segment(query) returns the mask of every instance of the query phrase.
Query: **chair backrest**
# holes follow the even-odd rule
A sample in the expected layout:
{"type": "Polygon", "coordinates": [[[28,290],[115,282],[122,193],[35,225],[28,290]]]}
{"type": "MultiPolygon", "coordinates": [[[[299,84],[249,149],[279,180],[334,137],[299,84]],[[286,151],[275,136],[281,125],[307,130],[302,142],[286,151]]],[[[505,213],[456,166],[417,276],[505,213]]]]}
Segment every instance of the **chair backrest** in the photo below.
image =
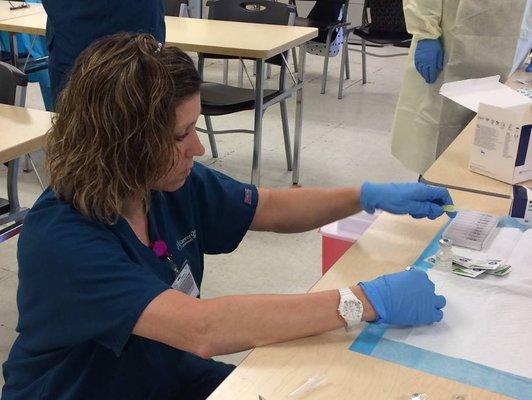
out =
{"type": "Polygon", "coordinates": [[[316,0],[316,2],[311,10],[308,15],[307,18],[318,21],[323,22],[331,23],[336,22],[345,22],[347,19],[347,12],[350,0],[316,0]]]}
{"type": "MultiPolygon", "coordinates": [[[[208,19],[239,22],[260,23],[278,25],[287,25],[292,24],[295,16],[295,7],[287,4],[266,0],[214,0],[206,3],[209,8],[208,19]]],[[[283,66],[283,56],[279,55],[266,60],[267,63],[283,66]]],[[[209,54],[202,54],[202,58],[215,58],[230,59],[239,57],[232,57],[209,54]]]]}
{"type": "Polygon", "coordinates": [[[28,82],[28,76],[15,67],[9,64],[0,61],[0,103],[11,105],[24,106],[26,90],[28,82]]]}
{"type": "Polygon", "coordinates": [[[165,15],[170,16],[179,16],[180,6],[180,4],[178,0],[165,0],[165,15]]]}
{"type": "Polygon", "coordinates": [[[178,17],[183,16],[183,11],[182,13],[183,6],[186,7],[188,6],[188,0],[165,0],[165,15],[168,16],[173,16],[178,17]]]}
{"type": "Polygon", "coordinates": [[[362,24],[364,27],[369,26],[371,33],[392,33],[408,35],[405,22],[402,0],[365,0],[362,19],[362,24]]]}
{"type": "MultiPolygon", "coordinates": [[[[307,16],[309,20],[317,21],[324,26],[329,28],[319,28],[319,35],[311,41],[315,42],[326,43],[326,39],[331,25],[337,23],[342,23],[346,22],[348,15],[349,0],[317,0],[307,16]]],[[[339,31],[337,28],[331,36],[331,42],[332,44],[335,40],[339,31]]]]}
{"type": "Polygon", "coordinates": [[[286,4],[267,0],[216,0],[207,2],[209,9],[208,19],[240,22],[257,23],[280,25],[288,25],[290,17],[290,13],[295,12],[294,8],[286,4]]]}

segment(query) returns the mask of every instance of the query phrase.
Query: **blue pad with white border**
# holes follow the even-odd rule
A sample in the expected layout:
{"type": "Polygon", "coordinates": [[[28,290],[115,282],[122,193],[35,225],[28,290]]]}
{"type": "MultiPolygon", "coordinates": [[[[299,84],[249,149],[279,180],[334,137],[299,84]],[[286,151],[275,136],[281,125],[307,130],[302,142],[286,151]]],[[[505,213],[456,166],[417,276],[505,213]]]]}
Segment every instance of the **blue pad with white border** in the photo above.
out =
{"type": "MultiPolygon", "coordinates": [[[[532,399],[532,379],[507,372],[464,359],[452,357],[386,338],[385,334],[390,327],[385,324],[368,324],[359,335],[349,348],[350,350],[432,374],[443,377],[519,399],[532,399]]],[[[444,229],[442,229],[429,244],[413,265],[417,268],[427,271],[433,266],[424,260],[436,253],[439,247],[438,242],[444,229]]],[[[528,228],[514,219],[507,217],[502,217],[499,222],[498,227],[512,227],[524,231],[528,228]]]]}

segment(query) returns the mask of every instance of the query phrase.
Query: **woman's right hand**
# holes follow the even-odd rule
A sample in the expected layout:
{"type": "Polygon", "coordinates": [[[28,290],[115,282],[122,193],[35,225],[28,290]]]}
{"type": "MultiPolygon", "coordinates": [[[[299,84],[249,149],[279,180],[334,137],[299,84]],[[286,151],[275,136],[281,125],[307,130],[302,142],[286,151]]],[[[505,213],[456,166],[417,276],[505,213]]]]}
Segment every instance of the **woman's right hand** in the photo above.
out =
{"type": "Polygon", "coordinates": [[[378,315],[375,322],[403,326],[414,326],[439,322],[443,317],[442,308],[447,304],[444,296],[435,294],[435,287],[424,271],[412,269],[410,270],[381,276],[371,281],[363,282],[359,284],[378,315]]]}

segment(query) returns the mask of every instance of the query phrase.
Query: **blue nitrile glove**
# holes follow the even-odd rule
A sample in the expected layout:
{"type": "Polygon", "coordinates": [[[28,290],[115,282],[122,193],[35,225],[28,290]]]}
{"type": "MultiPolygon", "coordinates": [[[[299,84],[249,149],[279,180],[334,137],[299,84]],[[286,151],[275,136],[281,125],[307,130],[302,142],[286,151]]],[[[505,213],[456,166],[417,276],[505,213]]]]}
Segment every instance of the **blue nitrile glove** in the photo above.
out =
{"type": "Polygon", "coordinates": [[[427,217],[431,219],[439,218],[444,212],[441,206],[453,204],[450,194],[446,188],[431,186],[421,183],[398,183],[376,184],[366,182],[361,186],[360,203],[363,210],[371,214],[375,212],[377,208],[395,214],[409,214],[415,218],[422,218],[427,217]]]}
{"type": "Polygon", "coordinates": [[[382,276],[368,282],[363,282],[359,284],[377,314],[377,319],[373,322],[404,326],[413,326],[433,323],[441,321],[444,313],[440,310],[447,304],[444,296],[434,294],[435,287],[424,271],[412,269],[410,270],[382,276]]]}
{"type": "Polygon", "coordinates": [[[415,52],[414,62],[416,69],[425,80],[427,83],[431,84],[435,82],[440,72],[443,68],[443,50],[441,42],[439,39],[424,39],[418,41],[415,52]]]}
{"type": "Polygon", "coordinates": [[[532,72],[532,62],[527,66],[526,71],[527,72],[532,72]]]}

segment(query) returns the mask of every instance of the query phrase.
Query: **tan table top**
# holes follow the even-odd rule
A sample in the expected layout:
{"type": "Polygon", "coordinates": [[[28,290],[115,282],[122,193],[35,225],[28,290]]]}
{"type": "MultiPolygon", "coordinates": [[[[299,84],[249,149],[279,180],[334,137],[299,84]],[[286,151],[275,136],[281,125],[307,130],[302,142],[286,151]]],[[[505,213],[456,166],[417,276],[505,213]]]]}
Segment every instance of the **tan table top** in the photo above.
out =
{"type": "MultiPolygon", "coordinates": [[[[286,396],[312,376],[321,372],[326,376],[328,384],[306,396],[304,400],[325,399],[335,399],[408,400],[410,394],[422,392],[427,394],[429,399],[451,399],[458,394],[464,394],[469,399],[505,399],[506,397],[477,388],[347,350],[360,330],[348,333],[341,329],[321,335],[255,349],[246,358],[208,399],[215,400],[257,400],[259,393],[267,400],[286,399],[286,396]]],[[[408,217],[383,214],[310,291],[324,290],[343,287],[358,281],[371,279],[380,274],[398,271],[415,261],[429,242],[445,222],[444,218],[434,221],[413,219],[408,217]]],[[[462,206],[506,216],[510,200],[463,192],[453,191],[454,200],[462,206]]]]}
{"type": "MultiPolygon", "coordinates": [[[[40,4],[34,3],[30,3],[30,7],[20,8],[21,9],[10,10],[11,6],[8,1],[4,0],[0,0],[0,21],[3,20],[21,17],[34,14],[44,13],[44,7],[40,4]]],[[[20,2],[16,1],[12,1],[14,5],[18,5],[20,2]]]]}
{"type": "Polygon", "coordinates": [[[314,28],[235,22],[173,17],[166,17],[166,41],[179,47],[183,50],[253,58],[268,58],[306,42],[318,35],[318,30],[314,28]]]}
{"type": "Polygon", "coordinates": [[[46,27],[47,15],[44,11],[36,14],[27,15],[9,19],[0,20],[0,30],[5,31],[17,33],[25,33],[44,36],[46,32],[46,27]]]}
{"type": "MultiPolygon", "coordinates": [[[[186,51],[205,52],[223,55],[228,55],[255,58],[267,58],[306,42],[318,35],[318,30],[314,28],[259,24],[255,24],[190,18],[166,17],[166,42],[175,45],[186,51]]],[[[44,35],[46,26],[46,13],[41,13],[5,20],[0,20],[0,30],[12,32],[44,35]]]]}
{"type": "Polygon", "coordinates": [[[6,162],[30,152],[42,148],[45,144],[45,139],[46,133],[51,126],[51,113],[44,111],[18,107],[0,104],[0,162],[6,162]]]}
{"type": "MultiPolygon", "coordinates": [[[[476,116],[464,129],[460,134],[423,175],[422,180],[427,183],[462,190],[480,193],[500,197],[510,198],[512,194],[512,185],[494,179],[474,172],[470,171],[468,167],[469,163],[470,149],[474,139],[476,122],[476,116]]],[[[532,79],[532,73],[528,73],[523,70],[518,70],[507,82],[508,86],[516,88],[522,85],[514,81],[518,78],[532,79]]],[[[527,186],[532,187],[532,180],[521,184],[527,186]]]]}

